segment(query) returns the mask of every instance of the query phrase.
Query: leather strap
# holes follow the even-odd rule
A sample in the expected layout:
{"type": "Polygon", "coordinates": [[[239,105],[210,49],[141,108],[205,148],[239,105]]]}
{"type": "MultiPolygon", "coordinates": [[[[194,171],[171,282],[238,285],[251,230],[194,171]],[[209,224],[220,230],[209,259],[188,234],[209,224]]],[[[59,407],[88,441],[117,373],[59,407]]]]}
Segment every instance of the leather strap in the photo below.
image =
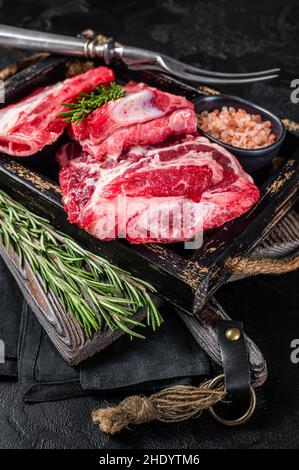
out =
{"type": "Polygon", "coordinates": [[[225,386],[227,393],[227,399],[237,403],[248,402],[250,395],[250,375],[248,355],[246,344],[244,339],[243,326],[242,322],[229,320],[219,320],[217,323],[217,329],[225,379],[225,386]]]}

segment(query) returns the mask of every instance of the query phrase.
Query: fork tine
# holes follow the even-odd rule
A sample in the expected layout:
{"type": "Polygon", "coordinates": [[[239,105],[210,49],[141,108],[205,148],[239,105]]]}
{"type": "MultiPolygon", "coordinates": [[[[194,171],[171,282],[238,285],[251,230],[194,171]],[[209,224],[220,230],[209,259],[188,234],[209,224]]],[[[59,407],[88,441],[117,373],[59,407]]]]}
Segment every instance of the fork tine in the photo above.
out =
{"type": "Polygon", "coordinates": [[[258,82],[260,81],[273,79],[278,77],[278,74],[267,75],[254,77],[244,78],[230,78],[212,77],[197,75],[189,73],[183,72],[175,73],[177,72],[172,72],[168,70],[166,73],[167,74],[173,75],[185,80],[195,82],[202,84],[222,85],[250,83],[258,82]]]}
{"type": "Polygon", "coordinates": [[[277,74],[280,72],[280,68],[275,68],[267,70],[249,73],[230,73],[211,71],[196,67],[177,60],[165,55],[161,54],[157,57],[157,64],[170,71],[177,72],[183,72],[190,73],[196,75],[219,78],[228,78],[232,79],[237,78],[249,78],[267,76],[277,74]]]}
{"type": "Polygon", "coordinates": [[[254,77],[244,78],[230,78],[212,77],[197,75],[180,71],[174,71],[168,64],[168,69],[166,69],[161,66],[146,64],[136,64],[128,66],[132,70],[154,70],[162,73],[166,75],[170,75],[187,81],[196,82],[202,84],[213,85],[250,83],[277,78],[279,74],[266,75],[254,77]]]}
{"type": "Polygon", "coordinates": [[[189,81],[198,82],[204,84],[236,84],[249,83],[276,78],[279,74],[272,73],[265,75],[258,72],[258,75],[250,76],[242,76],[236,77],[232,74],[224,75],[220,72],[212,72],[212,75],[209,75],[207,70],[204,75],[197,72],[201,69],[195,68],[196,73],[192,73],[185,70],[188,66],[181,62],[164,55],[159,55],[157,58],[157,64],[165,70],[168,74],[177,76],[184,79],[189,81]]]}
{"type": "Polygon", "coordinates": [[[196,74],[199,74],[211,77],[228,78],[245,78],[260,77],[266,75],[270,75],[277,74],[279,73],[281,69],[279,68],[274,68],[272,69],[255,72],[247,73],[226,73],[222,72],[210,71],[200,68],[192,66],[188,64],[181,62],[182,66],[184,67],[184,71],[196,74]]]}

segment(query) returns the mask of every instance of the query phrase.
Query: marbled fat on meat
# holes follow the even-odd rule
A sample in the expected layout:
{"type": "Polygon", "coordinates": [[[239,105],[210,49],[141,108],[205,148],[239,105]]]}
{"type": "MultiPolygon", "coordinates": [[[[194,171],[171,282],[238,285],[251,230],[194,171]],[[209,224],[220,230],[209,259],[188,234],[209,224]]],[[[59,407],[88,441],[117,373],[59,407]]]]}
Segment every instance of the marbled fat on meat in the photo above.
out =
{"type": "Polygon", "coordinates": [[[132,243],[156,242],[165,243],[188,240],[199,231],[218,227],[244,213],[258,200],[259,191],[252,181],[251,177],[245,173],[236,159],[224,149],[201,136],[187,135],[168,139],[159,145],[141,146],[132,147],[117,160],[107,158],[100,161],[82,150],[77,143],[66,144],[59,152],[58,159],[62,167],[59,177],[65,210],[68,214],[69,220],[98,238],[108,240],[118,237],[125,237],[132,243]]]}
{"type": "Polygon", "coordinates": [[[74,102],[81,92],[89,92],[97,86],[106,84],[114,80],[114,72],[106,67],[98,67],[87,72],[46,87],[39,88],[28,96],[17,103],[8,106],[0,110],[0,150],[12,156],[24,157],[32,155],[42,150],[44,146],[51,144],[56,141],[63,132],[67,124],[59,114],[68,109],[61,104],[67,102],[74,102]]]}
{"type": "Polygon", "coordinates": [[[159,143],[170,136],[196,132],[197,126],[197,119],[194,109],[194,105],[184,97],[167,93],[141,83],[130,82],[124,88],[127,93],[125,97],[105,104],[90,114],[81,123],[72,125],[70,131],[71,137],[79,142],[84,150],[97,159],[101,159],[106,156],[113,158],[118,158],[124,149],[137,145],[146,145],[159,143]]]}

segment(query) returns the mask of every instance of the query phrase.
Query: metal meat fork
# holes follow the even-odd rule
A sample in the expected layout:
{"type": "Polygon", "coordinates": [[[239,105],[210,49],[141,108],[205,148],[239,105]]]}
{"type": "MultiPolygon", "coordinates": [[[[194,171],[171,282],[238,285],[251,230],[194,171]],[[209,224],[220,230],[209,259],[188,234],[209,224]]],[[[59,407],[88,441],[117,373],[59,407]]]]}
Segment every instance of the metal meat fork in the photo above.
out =
{"type": "Polygon", "coordinates": [[[124,45],[102,35],[99,35],[94,38],[78,37],[73,37],[24,29],[5,25],[0,25],[0,47],[41,51],[64,55],[68,55],[93,59],[98,58],[102,59],[108,66],[116,60],[120,60],[127,65],[130,70],[152,70],[169,75],[174,76],[186,81],[197,82],[201,84],[237,84],[248,83],[271,79],[277,77],[280,69],[276,68],[259,72],[235,74],[209,71],[189,65],[174,59],[166,55],[143,49],[124,45]]]}

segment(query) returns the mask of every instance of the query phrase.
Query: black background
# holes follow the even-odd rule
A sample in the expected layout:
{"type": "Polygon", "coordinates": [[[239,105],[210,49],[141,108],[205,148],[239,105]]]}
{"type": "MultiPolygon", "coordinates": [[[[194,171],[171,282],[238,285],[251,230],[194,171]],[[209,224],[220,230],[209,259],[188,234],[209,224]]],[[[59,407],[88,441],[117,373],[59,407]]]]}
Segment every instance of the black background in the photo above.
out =
{"type": "MultiPolygon", "coordinates": [[[[226,429],[216,424],[207,416],[184,423],[170,425],[157,423],[141,426],[136,432],[126,431],[114,438],[102,434],[90,422],[91,409],[118,401],[119,397],[83,398],[37,405],[24,405],[15,382],[0,381],[0,448],[170,448],[299,448],[299,366],[290,362],[290,342],[299,337],[298,298],[298,272],[278,277],[261,276],[224,286],[217,297],[233,318],[243,318],[247,332],[258,343],[268,362],[270,378],[259,396],[259,406],[255,417],[242,429],[226,429]]],[[[14,1],[0,1],[0,22],[4,23],[69,34],[76,34],[87,27],[112,35],[126,43],[165,52],[183,60],[212,69],[227,71],[251,71],[279,65],[283,70],[282,77],[276,81],[235,88],[234,91],[272,110],[281,116],[299,121],[299,106],[290,102],[290,80],[299,77],[299,1],[269,0],[234,1],[220,0],[209,1],[162,0],[94,1],[90,0],[14,1]]],[[[17,58],[22,54],[0,51],[0,68],[17,58]]]]}

